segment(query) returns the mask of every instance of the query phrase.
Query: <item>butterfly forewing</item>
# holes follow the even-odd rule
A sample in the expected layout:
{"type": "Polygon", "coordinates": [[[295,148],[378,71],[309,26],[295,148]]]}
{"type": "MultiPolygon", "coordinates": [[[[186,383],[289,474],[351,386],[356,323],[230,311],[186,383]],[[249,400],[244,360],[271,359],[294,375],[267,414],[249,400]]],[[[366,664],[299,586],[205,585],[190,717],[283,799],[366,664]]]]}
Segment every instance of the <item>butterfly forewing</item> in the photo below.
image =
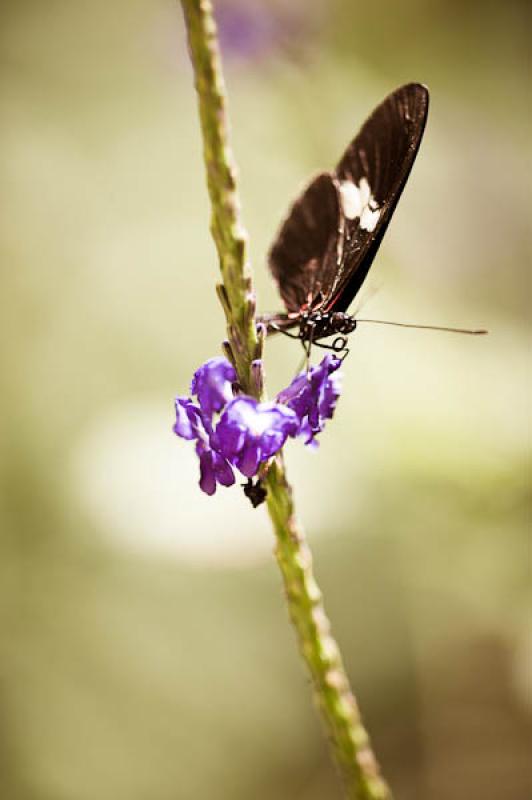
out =
{"type": "Polygon", "coordinates": [[[271,271],[278,284],[280,293],[288,311],[297,314],[321,293],[324,294],[324,281],[327,274],[334,275],[337,267],[338,235],[340,212],[340,203],[337,187],[332,175],[328,173],[322,173],[311,182],[294,204],[280,230],[269,255],[269,263],[271,271]]]}
{"type": "Polygon", "coordinates": [[[337,272],[335,283],[325,304],[326,310],[345,311],[360,288],[372,263],[415,160],[425,126],[428,109],[428,90],[420,84],[408,84],[393,92],[374,111],[343,155],[335,171],[340,189],[345,230],[341,263],[337,272]],[[353,214],[360,209],[360,215],[353,214]]]}

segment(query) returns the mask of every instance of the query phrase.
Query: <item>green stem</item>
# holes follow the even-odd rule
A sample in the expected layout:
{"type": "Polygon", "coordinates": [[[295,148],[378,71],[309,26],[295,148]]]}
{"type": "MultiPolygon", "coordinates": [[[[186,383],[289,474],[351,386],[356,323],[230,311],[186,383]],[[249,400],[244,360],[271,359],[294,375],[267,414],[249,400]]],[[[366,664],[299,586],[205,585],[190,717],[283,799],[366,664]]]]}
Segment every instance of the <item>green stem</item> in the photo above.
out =
{"type": "Polygon", "coordinates": [[[207,0],[181,0],[187,30],[189,51],[192,63],[198,99],[200,120],[203,137],[203,151],[212,210],[211,229],[218,253],[223,283],[217,290],[226,315],[231,354],[244,391],[259,395],[259,389],[254,383],[250,362],[261,357],[262,342],[258,340],[254,319],[255,302],[247,256],[247,235],[240,218],[240,210],[236,187],[236,171],[228,140],[228,123],[225,88],[211,3],[207,0]]]}
{"type": "MultiPolygon", "coordinates": [[[[284,584],[290,616],[298,635],[301,652],[312,678],[316,700],[328,733],[334,755],[344,778],[347,796],[353,800],[391,800],[391,794],[380,774],[364,727],[323,605],[321,592],[312,572],[312,557],[301,527],[296,519],[291,490],[286,477],[282,458],[278,457],[272,464],[265,478],[268,510],[276,533],[276,556],[284,584]]],[[[217,290],[227,318],[228,343],[227,350],[234,363],[243,389],[260,398],[262,375],[251,363],[262,356],[262,341],[257,335],[254,319],[255,299],[247,257],[247,237],[241,222],[233,159],[229,146],[225,92],[215,26],[210,0],[181,0],[187,29],[189,50],[195,76],[208,185],[212,208],[211,229],[218,253],[223,284],[217,290]]]]}
{"type": "Polygon", "coordinates": [[[278,459],[269,472],[266,481],[268,493],[267,503],[276,534],[276,556],[282,575],[291,620],[297,632],[302,655],[312,676],[315,698],[326,727],[334,755],[343,775],[347,796],[353,800],[391,800],[391,792],[381,776],[374,754],[346,673],[338,646],[331,632],[331,625],[324,609],[322,594],[313,572],[311,552],[295,514],[291,489],[286,479],[281,459],[278,459]]]}

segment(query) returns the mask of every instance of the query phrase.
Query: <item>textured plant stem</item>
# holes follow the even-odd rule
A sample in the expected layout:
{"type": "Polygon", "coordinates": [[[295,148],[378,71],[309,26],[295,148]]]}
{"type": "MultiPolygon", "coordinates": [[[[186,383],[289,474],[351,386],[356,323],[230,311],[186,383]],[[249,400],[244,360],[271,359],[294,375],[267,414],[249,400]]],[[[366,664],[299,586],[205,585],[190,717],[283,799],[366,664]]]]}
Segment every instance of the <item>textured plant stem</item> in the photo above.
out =
{"type": "Polygon", "coordinates": [[[247,236],[240,219],[240,210],[236,187],[236,171],[228,141],[228,118],[226,110],[225,89],[211,3],[207,0],[181,0],[187,30],[189,51],[194,73],[195,85],[197,91],[208,187],[212,207],[211,230],[218,253],[223,283],[217,290],[226,315],[231,357],[235,364],[243,390],[259,396],[260,391],[254,380],[250,364],[261,355],[261,342],[258,338],[254,321],[255,301],[247,258],[247,236]]]}
{"type": "MultiPolygon", "coordinates": [[[[291,489],[287,481],[282,459],[278,457],[272,464],[265,478],[268,510],[276,533],[276,557],[282,574],[290,615],[298,635],[301,652],[312,677],[316,701],[327,729],[333,752],[344,778],[347,796],[355,800],[391,800],[391,795],[380,774],[365,730],[323,605],[321,592],[313,575],[311,554],[301,527],[296,520],[291,489]]],[[[262,341],[257,335],[254,319],[255,301],[246,253],[247,237],[241,222],[233,161],[228,142],[228,126],[224,86],[214,20],[210,0],[181,0],[185,19],[198,99],[208,186],[212,207],[211,230],[217,247],[223,283],[217,290],[226,315],[228,334],[228,353],[234,361],[242,388],[260,398],[262,389],[262,376],[253,361],[261,357],[262,341]]]]}
{"type": "Polygon", "coordinates": [[[315,699],[328,732],[333,753],[343,776],[347,796],[353,800],[391,800],[391,792],[380,774],[378,766],[342,661],[341,655],[324,608],[321,590],[313,574],[312,555],[301,528],[296,519],[291,488],[287,482],[281,459],[278,459],[270,470],[266,479],[268,508],[276,534],[276,557],[282,574],[290,616],[297,632],[301,651],[313,680],[315,699]]]}

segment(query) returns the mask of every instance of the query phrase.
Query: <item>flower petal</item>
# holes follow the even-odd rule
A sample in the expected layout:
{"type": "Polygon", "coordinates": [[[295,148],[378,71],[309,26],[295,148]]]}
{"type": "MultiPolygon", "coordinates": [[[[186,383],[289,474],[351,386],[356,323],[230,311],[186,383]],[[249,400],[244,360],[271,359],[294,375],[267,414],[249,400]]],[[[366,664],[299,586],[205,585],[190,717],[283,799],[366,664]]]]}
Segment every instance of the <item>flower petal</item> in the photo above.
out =
{"type": "Polygon", "coordinates": [[[240,396],[230,402],[225,409],[216,428],[214,435],[218,450],[248,478],[256,474],[260,463],[269,458],[281,449],[289,435],[295,435],[299,428],[299,420],[296,413],[286,406],[274,403],[260,403],[252,397],[240,396]]]}
{"type": "Polygon", "coordinates": [[[246,442],[242,450],[236,457],[236,465],[243,475],[250,477],[254,476],[257,472],[260,461],[260,446],[258,441],[250,437],[246,442]]]}
{"type": "Polygon", "coordinates": [[[235,477],[230,464],[223,456],[213,451],[213,462],[215,471],[216,481],[222,485],[227,487],[233,485],[235,482],[235,477]]]}
{"type": "Polygon", "coordinates": [[[212,496],[216,491],[216,479],[212,451],[206,450],[199,455],[200,463],[200,476],[199,485],[202,491],[208,495],[212,496]]]}
{"type": "Polygon", "coordinates": [[[209,429],[208,423],[204,418],[199,408],[190,398],[182,397],[177,397],[175,401],[176,421],[173,427],[173,431],[180,437],[188,440],[197,439],[206,439],[209,429]]]}
{"type": "Polygon", "coordinates": [[[237,379],[235,369],[227,359],[222,357],[216,357],[208,360],[194,374],[191,385],[191,393],[197,396],[201,410],[210,417],[213,413],[221,410],[233,397],[232,385],[237,379]]]}
{"type": "Polygon", "coordinates": [[[315,435],[322,431],[326,420],[332,418],[340,392],[340,384],[338,375],[331,375],[341,366],[341,359],[332,354],[327,354],[317,366],[311,368],[308,373],[303,372],[296,376],[289,386],[278,395],[278,401],[284,403],[290,408],[295,411],[300,421],[298,433],[304,438],[305,444],[313,444],[315,435]]]}

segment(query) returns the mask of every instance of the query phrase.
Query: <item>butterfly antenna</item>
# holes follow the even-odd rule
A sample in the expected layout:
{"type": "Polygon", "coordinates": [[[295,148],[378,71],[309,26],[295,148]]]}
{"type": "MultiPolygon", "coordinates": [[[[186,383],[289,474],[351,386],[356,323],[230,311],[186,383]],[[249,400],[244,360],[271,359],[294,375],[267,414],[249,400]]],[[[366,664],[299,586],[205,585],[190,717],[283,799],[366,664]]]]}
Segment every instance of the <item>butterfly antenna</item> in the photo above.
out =
{"type": "Polygon", "coordinates": [[[357,325],[360,323],[370,323],[394,326],[398,327],[449,332],[470,335],[485,335],[489,332],[485,329],[469,329],[449,327],[417,324],[404,323],[389,321],[370,319],[361,319],[357,318],[356,321],[357,325]]]}

